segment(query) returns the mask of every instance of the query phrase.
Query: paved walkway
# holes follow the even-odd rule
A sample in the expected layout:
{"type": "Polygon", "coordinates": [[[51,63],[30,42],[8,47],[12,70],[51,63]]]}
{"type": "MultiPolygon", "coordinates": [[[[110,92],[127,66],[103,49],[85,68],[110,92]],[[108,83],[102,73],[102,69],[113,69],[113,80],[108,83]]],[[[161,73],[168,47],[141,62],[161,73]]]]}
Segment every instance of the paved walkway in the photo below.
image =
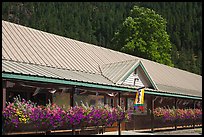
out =
{"type": "MultiPolygon", "coordinates": [[[[133,130],[125,131],[121,131],[121,135],[202,135],[202,128],[197,128],[193,129],[179,129],[175,131],[176,130],[166,131],[156,131],[153,133],[149,132],[151,131],[147,131],[143,132],[145,131],[133,130]]],[[[96,134],[99,135],[118,135],[118,131],[114,131],[112,132],[106,132],[102,134],[96,134]]]]}

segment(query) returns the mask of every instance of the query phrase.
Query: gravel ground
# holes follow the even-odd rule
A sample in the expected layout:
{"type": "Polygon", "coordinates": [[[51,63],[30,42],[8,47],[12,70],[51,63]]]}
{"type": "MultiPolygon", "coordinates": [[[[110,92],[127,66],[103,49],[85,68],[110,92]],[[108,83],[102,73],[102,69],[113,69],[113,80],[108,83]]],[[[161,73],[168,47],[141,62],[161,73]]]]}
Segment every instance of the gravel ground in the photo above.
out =
{"type": "Polygon", "coordinates": [[[155,135],[202,135],[202,128],[197,128],[193,129],[180,129],[176,131],[170,131],[156,132],[155,135]]]}
{"type": "MultiPolygon", "coordinates": [[[[121,135],[202,135],[202,128],[197,128],[193,129],[178,129],[176,132],[175,130],[169,131],[155,131],[154,133],[148,132],[150,131],[142,132],[137,130],[137,131],[132,130],[126,131],[121,131],[121,135]]],[[[99,135],[118,135],[118,131],[114,131],[112,132],[106,132],[102,134],[96,134],[99,135]]]]}

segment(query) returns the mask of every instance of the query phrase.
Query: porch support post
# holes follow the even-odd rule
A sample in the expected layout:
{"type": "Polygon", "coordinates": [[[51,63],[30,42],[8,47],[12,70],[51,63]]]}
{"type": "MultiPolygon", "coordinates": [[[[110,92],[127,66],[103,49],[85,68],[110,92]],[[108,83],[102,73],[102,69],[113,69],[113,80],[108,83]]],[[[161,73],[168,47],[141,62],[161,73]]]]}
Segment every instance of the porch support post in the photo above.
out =
{"type": "MultiPolygon", "coordinates": [[[[5,109],[6,105],[6,84],[7,82],[3,80],[2,84],[3,90],[2,103],[2,111],[5,109]]],[[[3,118],[2,121],[2,135],[4,135],[4,123],[5,123],[3,118]]]]}
{"type": "MultiPolygon", "coordinates": [[[[196,106],[195,108],[195,100],[193,100],[193,108],[195,111],[196,106]]],[[[193,119],[193,128],[195,128],[195,119],[193,119]]]]}
{"type": "MultiPolygon", "coordinates": [[[[76,86],[72,87],[72,89],[70,95],[70,106],[73,107],[74,107],[74,95],[76,88],[76,86]]],[[[73,124],[72,127],[72,135],[75,135],[75,128],[73,124]]]]}
{"type": "Polygon", "coordinates": [[[154,130],[154,113],[153,115],[154,107],[154,95],[152,95],[151,98],[151,131],[153,134],[154,130]]]}
{"type": "MultiPolygon", "coordinates": [[[[118,123],[118,135],[122,135],[121,134],[120,124],[121,124],[119,120],[118,123]]],[[[120,107],[120,91],[118,94],[118,104],[120,107]]]]}
{"type": "Polygon", "coordinates": [[[128,108],[128,99],[129,98],[125,97],[125,110],[129,109],[128,108]]]}
{"type": "Polygon", "coordinates": [[[3,83],[3,93],[2,102],[3,100],[2,105],[2,110],[4,110],[6,106],[6,81],[3,81],[2,85],[3,83]]]}
{"type": "MultiPolygon", "coordinates": [[[[177,108],[177,98],[175,96],[175,106],[174,104],[176,110],[177,108]]],[[[177,118],[175,121],[175,130],[177,130],[177,118]]],[[[177,112],[176,115],[177,117],[177,112]]]]}
{"type": "Polygon", "coordinates": [[[104,95],[104,105],[106,105],[107,104],[106,99],[106,95],[104,95]]]}
{"type": "MultiPolygon", "coordinates": [[[[125,110],[128,110],[128,99],[129,98],[125,97],[125,110]]],[[[127,130],[127,123],[125,123],[125,130],[127,130]]]]}

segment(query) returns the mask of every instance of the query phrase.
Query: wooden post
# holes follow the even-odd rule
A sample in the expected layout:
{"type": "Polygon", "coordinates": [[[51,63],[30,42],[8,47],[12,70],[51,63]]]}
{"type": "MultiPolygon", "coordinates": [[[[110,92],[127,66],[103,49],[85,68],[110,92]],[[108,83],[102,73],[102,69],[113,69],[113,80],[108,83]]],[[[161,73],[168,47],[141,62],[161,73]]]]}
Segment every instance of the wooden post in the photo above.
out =
{"type": "MultiPolygon", "coordinates": [[[[177,109],[177,98],[175,96],[175,109],[177,109]]],[[[177,120],[175,120],[175,130],[177,130],[177,120]]],[[[177,112],[176,115],[177,117],[177,112]]]]}
{"type": "MultiPolygon", "coordinates": [[[[120,124],[121,124],[119,120],[118,123],[118,135],[122,135],[121,134],[120,124]]],[[[120,107],[120,91],[118,94],[118,104],[120,107]]]]}
{"type": "MultiPolygon", "coordinates": [[[[107,97],[108,96],[104,95],[104,105],[108,104],[107,103],[107,97]]],[[[106,126],[103,127],[102,125],[102,134],[106,132],[105,131],[106,126]]]]}
{"type": "Polygon", "coordinates": [[[2,103],[2,110],[4,110],[6,106],[6,81],[3,81],[2,85],[3,83],[3,90],[2,103]]]}
{"type": "Polygon", "coordinates": [[[106,95],[104,95],[104,105],[106,105],[107,104],[106,99],[106,95]]]}
{"type": "MultiPolygon", "coordinates": [[[[73,107],[74,105],[74,95],[76,88],[76,86],[72,87],[72,88],[70,96],[70,106],[73,107]]],[[[75,135],[75,128],[73,124],[72,127],[72,135],[75,135]]]]}
{"type": "Polygon", "coordinates": [[[154,109],[154,95],[152,95],[151,98],[151,131],[153,134],[154,130],[154,117],[153,113],[154,109]]]}
{"type": "MultiPolygon", "coordinates": [[[[2,85],[3,83],[3,90],[2,103],[2,110],[4,110],[6,106],[6,81],[3,81],[2,85]]],[[[2,136],[4,133],[4,120],[2,117],[2,136]]]]}
{"type": "MultiPolygon", "coordinates": [[[[129,98],[125,97],[125,103],[124,101],[125,105],[125,109],[127,112],[128,108],[128,99],[129,98]]],[[[127,130],[127,123],[125,123],[125,130],[127,130]]]]}
{"type": "Polygon", "coordinates": [[[74,94],[76,86],[75,88],[75,86],[73,87],[72,88],[70,95],[70,106],[73,107],[74,105],[74,94]]]}
{"type": "Polygon", "coordinates": [[[129,109],[128,108],[128,99],[129,98],[125,97],[125,110],[129,109]]]}
{"type": "MultiPolygon", "coordinates": [[[[193,108],[195,111],[195,100],[193,100],[193,108]]],[[[193,119],[193,130],[195,127],[195,119],[193,119]]]]}

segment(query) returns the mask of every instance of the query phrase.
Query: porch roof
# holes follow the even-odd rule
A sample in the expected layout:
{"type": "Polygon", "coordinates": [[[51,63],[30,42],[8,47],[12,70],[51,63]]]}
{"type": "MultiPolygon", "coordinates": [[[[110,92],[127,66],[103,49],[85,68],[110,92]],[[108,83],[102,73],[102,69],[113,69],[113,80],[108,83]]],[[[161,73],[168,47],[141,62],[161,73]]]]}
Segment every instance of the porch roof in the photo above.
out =
{"type": "MultiPolygon", "coordinates": [[[[2,74],[2,78],[4,79],[13,80],[22,80],[34,82],[41,82],[48,83],[61,84],[78,86],[94,88],[119,91],[128,92],[137,92],[135,88],[135,87],[128,86],[112,85],[107,85],[95,83],[90,83],[82,81],[76,81],[63,79],[51,78],[38,76],[34,76],[21,74],[7,73],[3,72],[2,74]]],[[[156,90],[145,88],[145,94],[156,95],[160,96],[175,97],[181,98],[192,99],[202,100],[202,97],[194,96],[179,94],[174,94],[157,90],[156,90]]]]}

